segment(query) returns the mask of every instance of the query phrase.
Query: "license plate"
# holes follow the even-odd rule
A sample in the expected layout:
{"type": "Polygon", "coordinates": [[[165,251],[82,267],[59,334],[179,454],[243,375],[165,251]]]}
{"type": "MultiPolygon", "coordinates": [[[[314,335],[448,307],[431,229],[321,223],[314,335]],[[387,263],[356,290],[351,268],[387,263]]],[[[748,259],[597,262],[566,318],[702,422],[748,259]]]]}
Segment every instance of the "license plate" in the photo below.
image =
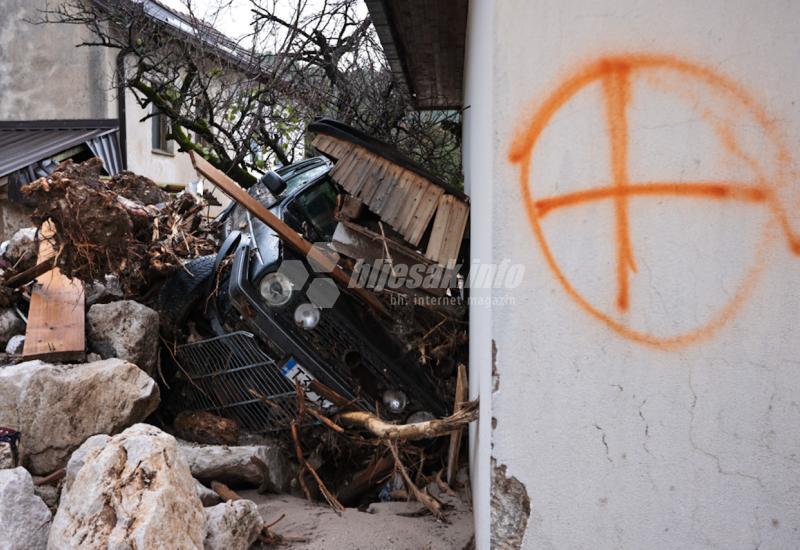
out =
{"type": "Polygon", "coordinates": [[[329,408],[333,407],[333,403],[323,398],[316,393],[308,389],[309,383],[316,378],[312,375],[293,358],[290,358],[281,369],[282,375],[294,383],[295,381],[299,382],[305,393],[307,399],[322,408],[329,408]]]}

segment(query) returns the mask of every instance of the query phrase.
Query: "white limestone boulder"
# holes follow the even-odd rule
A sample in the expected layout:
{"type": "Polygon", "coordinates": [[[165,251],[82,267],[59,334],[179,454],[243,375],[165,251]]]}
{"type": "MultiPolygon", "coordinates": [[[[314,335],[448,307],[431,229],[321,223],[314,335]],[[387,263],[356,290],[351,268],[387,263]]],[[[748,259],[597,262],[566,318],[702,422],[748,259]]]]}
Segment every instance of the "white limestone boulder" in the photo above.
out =
{"type": "Polygon", "coordinates": [[[73,475],[64,486],[59,507],[50,530],[48,548],[53,550],[134,549],[163,550],[204,548],[206,518],[188,467],[178,452],[175,438],[159,429],[145,424],[137,424],[108,439],[96,438],[87,442],[87,449],[79,450],[68,469],[73,475]]]}
{"type": "Polygon", "coordinates": [[[51,513],[44,501],[35,494],[32,476],[23,467],[0,470],[0,547],[4,550],[31,550],[42,549],[46,547],[51,520],[51,513]]]}
{"type": "Polygon", "coordinates": [[[263,526],[263,522],[256,504],[250,500],[242,499],[224,503],[205,509],[206,515],[206,535],[204,543],[205,550],[247,550],[255,541],[263,526]]]}
{"type": "Polygon", "coordinates": [[[135,365],[119,359],[111,359],[91,363],[71,365],[53,365],[37,360],[4,367],[0,371],[0,425],[13,428],[23,433],[20,445],[23,465],[34,474],[41,475],[50,473],[65,465],[71,454],[90,436],[100,433],[114,434],[150,415],[159,404],[159,391],[156,382],[135,365]]]}
{"type": "Polygon", "coordinates": [[[199,444],[178,440],[180,452],[187,462],[194,477],[203,482],[219,481],[234,486],[259,486],[268,491],[278,493],[288,490],[293,473],[285,451],[278,445],[255,445],[233,446],[199,444]],[[264,480],[260,468],[250,460],[254,455],[266,465],[268,479],[264,480]]]}

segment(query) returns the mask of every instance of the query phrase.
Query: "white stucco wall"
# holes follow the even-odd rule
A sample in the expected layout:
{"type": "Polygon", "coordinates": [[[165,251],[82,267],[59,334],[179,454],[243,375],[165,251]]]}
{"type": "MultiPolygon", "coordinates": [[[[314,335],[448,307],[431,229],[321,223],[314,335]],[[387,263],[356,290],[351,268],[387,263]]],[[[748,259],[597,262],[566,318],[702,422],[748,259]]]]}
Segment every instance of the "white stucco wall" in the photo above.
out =
{"type": "Polygon", "coordinates": [[[152,119],[141,121],[149,113],[140,107],[131,91],[126,91],[127,158],[128,169],[134,172],[148,177],[160,184],[187,184],[199,178],[191,163],[190,155],[176,151],[178,147],[174,144],[174,155],[168,155],[161,153],[153,152],[151,133],[152,119]]]}
{"type": "MultiPolygon", "coordinates": [[[[800,76],[800,4],[791,0],[759,2],[737,0],[650,2],[544,1],[495,1],[493,86],[492,256],[526,265],[523,283],[512,291],[494,290],[495,296],[510,295],[516,304],[493,307],[490,336],[496,344],[497,393],[482,385],[481,398],[492,398],[492,459],[526,487],[531,510],[523,545],[524,549],[664,548],[798,548],[800,543],[800,260],[791,248],[793,231],[800,230],[798,168],[800,76]],[[634,194],[633,185],[646,185],[649,194],[634,194]],[[526,188],[532,202],[556,198],[527,207],[526,188]]],[[[473,233],[485,228],[473,211],[473,233]]],[[[473,136],[490,128],[466,128],[473,136]]],[[[490,369],[484,358],[472,368],[490,369]]],[[[480,66],[473,52],[468,67],[480,66]]],[[[487,340],[473,329],[472,339],[487,340]]]]}

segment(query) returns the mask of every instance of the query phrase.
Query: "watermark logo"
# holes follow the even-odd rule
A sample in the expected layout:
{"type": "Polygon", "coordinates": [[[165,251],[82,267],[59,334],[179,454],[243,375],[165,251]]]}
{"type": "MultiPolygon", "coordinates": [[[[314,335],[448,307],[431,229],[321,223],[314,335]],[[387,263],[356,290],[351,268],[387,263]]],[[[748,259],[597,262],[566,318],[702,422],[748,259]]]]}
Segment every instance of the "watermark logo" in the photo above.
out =
{"type": "MultiPolygon", "coordinates": [[[[475,289],[512,290],[522,284],[526,266],[505,260],[497,264],[473,261],[466,271],[463,265],[452,261],[445,265],[440,265],[423,262],[413,264],[396,263],[389,259],[378,259],[371,261],[357,259],[353,265],[348,287],[367,289],[376,292],[391,291],[390,300],[392,305],[452,306],[463,305],[466,301],[461,298],[462,290],[475,289]]],[[[339,265],[341,258],[329,243],[313,243],[312,248],[306,256],[306,260],[286,260],[281,263],[277,273],[290,282],[293,290],[303,290],[306,297],[313,306],[320,309],[333,308],[341,294],[341,290],[329,275],[335,266],[339,265]]],[[[491,305],[502,305],[514,302],[509,296],[467,299],[466,305],[486,305],[487,299],[491,305]]]]}
{"type": "Polygon", "coordinates": [[[462,271],[463,266],[452,261],[444,266],[422,263],[409,265],[405,264],[394,265],[390,260],[379,259],[369,263],[362,259],[356,262],[349,287],[367,288],[376,291],[387,289],[394,290],[441,290],[458,288],[513,289],[520,285],[524,276],[525,268],[523,264],[513,264],[508,260],[495,264],[472,262],[467,276],[462,285],[459,275],[462,271]]]}

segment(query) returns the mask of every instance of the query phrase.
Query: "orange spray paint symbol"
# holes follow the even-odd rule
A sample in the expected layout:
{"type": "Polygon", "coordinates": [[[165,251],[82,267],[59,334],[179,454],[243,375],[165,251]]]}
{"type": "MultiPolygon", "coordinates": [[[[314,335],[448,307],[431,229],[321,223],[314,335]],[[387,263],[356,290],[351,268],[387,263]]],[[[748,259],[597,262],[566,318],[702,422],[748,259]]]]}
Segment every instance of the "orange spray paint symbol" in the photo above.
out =
{"type": "Polygon", "coordinates": [[[513,143],[509,156],[510,161],[520,165],[520,185],[529,219],[550,268],[566,291],[587,313],[600,320],[624,337],[659,348],[676,348],[709,337],[733,316],[751,291],[763,267],[763,256],[750,270],[735,294],[707,324],[681,334],[667,337],[650,334],[628,326],[592,304],[569,281],[556,261],[542,228],[542,219],[554,210],[596,201],[611,200],[614,208],[616,257],[616,307],[621,314],[627,312],[631,306],[629,281],[637,266],[631,236],[629,199],[636,196],[681,197],[709,200],[723,200],[766,205],[785,236],[793,253],[800,254],[800,237],[793,233],[787,214],[775,190],[785,182],[790,161],[788,151],[774,123],[760,106],[737,84],[707,68],[669,56],[634,54],[602,58],[585,66],[562,83],[543,103],[513,143]],[[725,181],[655,181],[633,182],[629,179],[628,109],[635,79],[661,72],[702,85],[720,97],[732,102],[755,121],[760,130],[776,151],[777,175],[769,178],[756,158],[747,153],[735,138],[731,128],[710,119],[722,144],[729,153],[747,165],[756,176],[753,182],[725,181]],[[542,198],[533,198],[530,173],[533,153],[539,139],[557,112],[583,89],[594,83],[600,83],[610,146],[611,185],[542,198]]]}

